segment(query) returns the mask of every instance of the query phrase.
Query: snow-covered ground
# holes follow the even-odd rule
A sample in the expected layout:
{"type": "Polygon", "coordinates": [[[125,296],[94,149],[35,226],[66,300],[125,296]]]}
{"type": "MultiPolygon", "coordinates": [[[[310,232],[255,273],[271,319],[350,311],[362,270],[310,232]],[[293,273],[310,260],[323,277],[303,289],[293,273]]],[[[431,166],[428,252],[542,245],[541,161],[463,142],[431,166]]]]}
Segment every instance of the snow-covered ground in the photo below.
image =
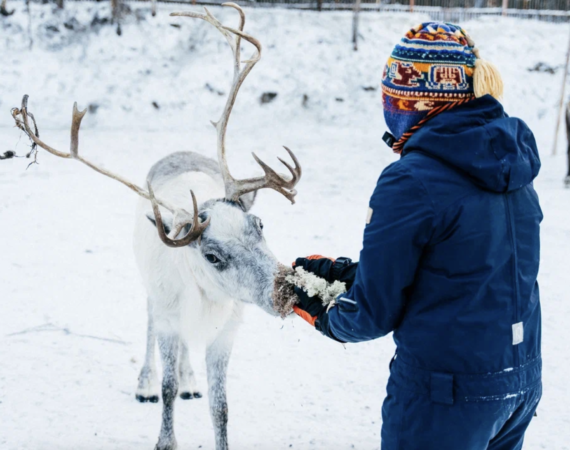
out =
{"type": "MultiPolygon", "coordinates": [[[[64,161],[41,152],[38,165],[26,169],[27,160],[17,159],[0,162],[0,449],[109,450],[152,449],[159,431],[161,404],[138,404],[133,397],[143,356],[146,321],[145,297],[132,256],[131,236],[136,198],[131,192],[72,161],[64,161]]],[[[264,219],[267,241],[283,263],[309,253],[358,257],[368,198],[382,169],[396,158],[380,140],[385,129],[379,92],[363,88],[378,87],[382,65],[396,40],[424,16],[369,14],[362,15],[360,52],[352,52],[350,41],[351,14],[275,10],[249,10],[246,30],[264,43],[264,56],[242,89],[228,133],[231,168],[240,176],[257,172],[250,150],[271,162],[283,143],[295,150],[305,169],[295,207],[273,192],[261,192],[254,212],[264,219]],[[279,93],[273,102],[261,106],[259,99],[264,92],[279,93]]],[[[22,11],[0,21],[0,149],[26,153],[27,141],[12,125],[9,112],[27,92],[43,138],[58,148],[67,149],[72,101],[91,108],[81,134],[81,153],[134,180],[142,181],[151,164],[171,151],[190,149],[214,157],[215,134],[208,121],[220,113],[231,74],[230,53],[224,40],[203,22],[169,18],[168,11],[189,8],[161,6],[154,20],[140,2],[131,6],[140,11],[123,25],[123,35],[118,37],[111,26],[90,27],[93,16],[107,16],[106,5],[68,3],[61,17],[52,17],[50,5],[33,5],[34,47],[28,50],[27,18],[22,11]],[[70,31],[68,18],[77,15],[70,31]]],[[[390,337],[369,343],[344,347],[324,339],[301,321],[274,319],[251,307],[239,333],[229,371],[230,439],[233,449],[378,449],[381,405],[394,346],[390,337]]],[[[542,152],[543,168],[536,184],[545,214],[540,280],[543,306],[544,396],[527,436],[526,449],[570,450],[570,355],[568,345],[567,263],[570,240],[570,190],[563,190],[564,162],[562,133],[559,156],[550,156],[561,70],[553,74],[526,70],[542,62],[557,69],[563,62],[568,26],[493,18],[465,24],[487,58],[497,63],[506,80],[506,109],[526,120],[535,132],[542,152]]],[[[177,402],[176,430],[180,449],[213,449],[213,434],[205,399],[177,402]]],[[[202,390],[205,386],[205,370],[200,353],[192,356],[202,390]]],[[[227,21],[235,21],[234,12],[212,8],[213,13],[227,21]]]]}

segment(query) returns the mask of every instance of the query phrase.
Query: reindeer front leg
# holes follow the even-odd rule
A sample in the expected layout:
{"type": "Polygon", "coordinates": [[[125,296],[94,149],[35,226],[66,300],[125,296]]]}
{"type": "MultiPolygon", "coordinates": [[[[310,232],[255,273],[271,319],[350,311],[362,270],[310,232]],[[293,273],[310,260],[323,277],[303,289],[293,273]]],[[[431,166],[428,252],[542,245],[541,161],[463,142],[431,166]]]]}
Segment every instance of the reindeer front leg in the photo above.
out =
{"type": "Polygon", "coordinates": [[[159,439],[157,444],[154,450],[175,450],[177,447],[173,424],[174,418],[174,405],[178,390],[178,359],[180,339],[179,334],[164,334],[162,333],[158,335],[158,343],[163,365],[163,374],[162,391],[163,405],[162,424],[159,439]]]}
{"type": "Polygon", "coordinates": [[[226,393],[226,377],[228,364],[232,349],[235,329],[235,325],[228,324],[230,329],[224,330],[212,344],[208,346],[206,353],[206,358],[208,387],[210,411],[215,433],[216,450],[228,450],[227,421],[228,423],[228,409],[226,393]]]}

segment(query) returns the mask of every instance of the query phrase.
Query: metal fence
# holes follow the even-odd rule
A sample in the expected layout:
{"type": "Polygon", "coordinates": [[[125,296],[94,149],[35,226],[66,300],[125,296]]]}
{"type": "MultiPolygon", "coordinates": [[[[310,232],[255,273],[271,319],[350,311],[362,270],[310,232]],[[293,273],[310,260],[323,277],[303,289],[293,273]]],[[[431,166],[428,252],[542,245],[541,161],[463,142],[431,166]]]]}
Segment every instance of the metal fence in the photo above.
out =
{"type": "MultiPolygon", "coordinates": [[[[425,7],[453,9],[457,8],[464,9],[490,9],[494,10],[513,9],[525,11],[541,10],[542,11],[564,11],[566,12],[570,10],[570,0],[362,0],[361,3],[364,7],[368,6],[374,8],[391,6],[409,8],[425,7]]],[[[354,5],[354,0],[315,0],[311,1],[303,0],[253,0],[248,3],[257,4],[286,5],[309,5],[313,8],[318,8],[320,4],[323,9],[333,9],[337,7],[343,7],[354,5]]]]}
{"type": "MultiPolygon", "coordinates": [[[[432,20],[459,22],[486,16],[499,16],[541,20],[553,22],[570,22],[570,0],[360,0],[359,10],[363,11],[376,12],[393,12],[406,13],[413,12],[427,14],[432,20]]],[[[325,11],[354,9],[355,0],[233,0],[242,5],[252,7],[279,7],[325,11]]],[[[175,3],[205,5],[218,5],[228,0],[156,0],[161,3],[175,3]]],[[[55,2],[58,0],[30,0],[43,3],[55,2]]],[[[152,0],[130,0],[137,2],[149,2],[152,0]]],[[[105,0],[71,0],[75,1],[107,1],[105,0]]]]}
{"type": "MultiPolygon", "coordinates": [[[[361,0],[359,7],[361,11],[392,12],[398,12],[402,13],[413,12],[422,13],[427,15],[434,20],[459,22],[485,16],[500,16],[542,20],[553,22],[570,22],[570,0],[361,0]]],[[[354,8],[355,0],[233,0],[240,4],[257,7],[280,7],[326,11],[337,10],[350,10],[354,8]]],[[[159,2],[205,4],[222,4],[224,0],[158,0],[159,2]]]]}

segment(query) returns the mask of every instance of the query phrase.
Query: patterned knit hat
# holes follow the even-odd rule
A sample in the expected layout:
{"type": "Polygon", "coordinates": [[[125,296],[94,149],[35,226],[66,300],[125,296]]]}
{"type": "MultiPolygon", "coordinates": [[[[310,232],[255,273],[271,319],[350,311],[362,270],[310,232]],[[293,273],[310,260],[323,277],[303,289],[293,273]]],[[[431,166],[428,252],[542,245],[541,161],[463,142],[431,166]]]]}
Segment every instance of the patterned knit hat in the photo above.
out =
{"type": "Polygon", "coordinates": [[[478,50],[472,40],[461,27],[448,23],[426,22],[410,30],[395,47],[385,67],[382,82],[384,112],[386,123],[396,139],[400,140],[415,126],[436,114],[457,105],[489,93],[499,99],[502,95],[502,81],[496,68],[491,64],[480,59],[478,50]]]}

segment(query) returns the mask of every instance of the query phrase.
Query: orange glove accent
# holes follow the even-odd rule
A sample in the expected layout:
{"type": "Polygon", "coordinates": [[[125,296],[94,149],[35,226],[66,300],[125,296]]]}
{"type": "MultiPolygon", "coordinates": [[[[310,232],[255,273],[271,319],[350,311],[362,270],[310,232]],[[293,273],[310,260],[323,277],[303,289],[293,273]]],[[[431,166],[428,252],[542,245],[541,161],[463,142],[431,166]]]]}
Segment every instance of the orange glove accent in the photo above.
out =
{"type": "Polygon", "coordinates": [[[297,306],[293,306],[293,309],[295,313],[308,323],[314,327],[317,319],[317,316],[312,316],[308,313],[297,306]]]}
{"type": "Polygon", "coordinates": [[[321,255],[311,255],[306,258],[310,260],[323,259],[328,259],[332,261],[335,261],[335,259],[330,257],[326,257],[321,255]]]}
{"type": "MultiPolygon", "coordinates": [[[[328,259],[334,262],[337,261],[333,258],[320,255],[311,255],[304,258],[310,260],[324,259],[328,259]]],[[[296,265],[296,264],[294,261],[292,264],[293,269],[296,265]]]]}

